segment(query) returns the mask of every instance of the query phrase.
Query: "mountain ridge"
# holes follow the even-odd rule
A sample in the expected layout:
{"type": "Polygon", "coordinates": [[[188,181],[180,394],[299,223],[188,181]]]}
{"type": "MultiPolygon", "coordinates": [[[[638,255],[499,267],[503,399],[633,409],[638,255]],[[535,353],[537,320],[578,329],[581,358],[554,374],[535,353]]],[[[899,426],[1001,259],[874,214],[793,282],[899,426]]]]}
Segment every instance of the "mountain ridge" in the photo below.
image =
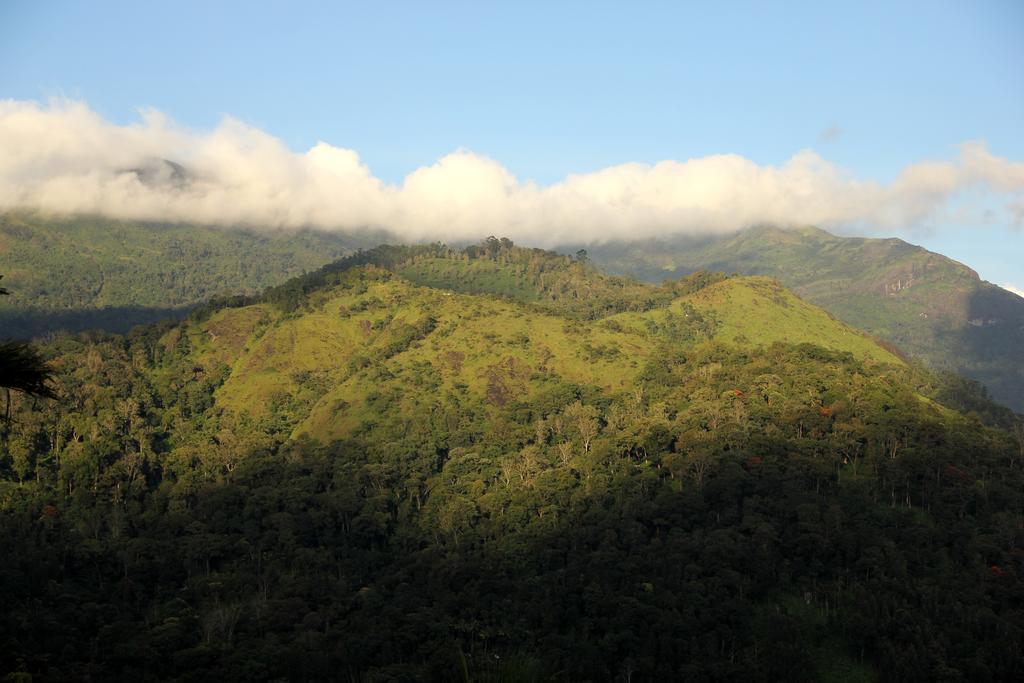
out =
{"type": "MultiPolygon", "coordinates": [[[[983,281],[969,267],[897,239],[841,238],[809,226],[792,232],[764,225],[730,236],[715,238],[682,238],[589,246],[591,261],[612,273],[633,274],[652,282],[701,270],[770,275],[814,304],[937,369],[957,373],[982,382],[996,399],[1019,411],[1024,410],[1024,300],[983,281]]],[[[0,222],[0,272],[6,272],[14,295],[0,304],[0,326],[5,336],[32,336],[60,329],[79,330],[96,327],[125,332],[134,324],[182,316],[211,297],[230,293],[251,295],[302,271],[312,271],[336,257],[371,244],[380,235],[346,236],[308,232],[272,235],[219,228],[138,224],[84,218],[46,219],[31,215],[7,214],[0,222]]],[[[524,260],[511,270],[504,264],[478,259],[467,261],[437,260],[438,254],[422,254],[419,262],[408,264],[403,275],[422,284],[445,285],[456,291],[468,287],[564,305],[575,297],[573,276],[539,272],[524,260]]],[[[618,290],[619,304],[637,306],[648,293],[607,280],[604,285],[618,290]]],[[[469,249],[491,250],[486,241],[469,249]]]]}
{"type": "Polygon", "coordinates": [[[1024,299],[981,279],[974,270],[949,258],[895,238],[882,239],[837,237],[817,228],[808,227],[792,230],[764,226],[717,238],[680,238],[639,243],[601,245],[589,249],[593,259],[611,272],[628,273],[650,282],[702,269],[775,276],[788,287],[852,325],[880,337],[939,369],[947,369],[984,383],[996,399],[1021,412],[1024,407],[1024,299]]]}
{"type": "Polygon", "coordinates": [[[0,214],[0,270],[13,287],[11,296],[0,305],[0,337],[30,337],[61,329],[79,331],[93,327],[125,332],[136,324],[152,322],[162,317],[181,318],[192,308],[213,297],[241,293],[253,294],[298,274],[315,269],[366,244],[357,237],[309,231],[287,233],[163,223],[118,221],[97,217],[50,217],[23,212],[0,214]]]}

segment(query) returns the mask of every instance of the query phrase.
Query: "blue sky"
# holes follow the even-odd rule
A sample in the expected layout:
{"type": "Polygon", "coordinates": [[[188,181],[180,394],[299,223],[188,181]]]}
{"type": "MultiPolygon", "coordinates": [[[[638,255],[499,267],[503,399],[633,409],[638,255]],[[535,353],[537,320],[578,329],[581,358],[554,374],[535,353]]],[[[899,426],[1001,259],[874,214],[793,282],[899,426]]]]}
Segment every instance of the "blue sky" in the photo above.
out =
{"type": "MultiPolygon", "coordinates": [[[[545,185],[617,164],[735,153],[760,165],[780,165],[807,147],[860,178],[889,182],[908,164],[953,158],[961,142],[983,139],[992,155],[1024,161],[1024,2],[788,3],[476,3],[285,3],[27,2],[7,0],[0,5],[0,98],[42,101],[55,96],[78,99],[115,124],[137,121],[139,107],[155,107],[186,127],[209,131],[227,114],[280,138],[289,148],[302,152],[321,140],[357,151],[374,175],[391,183],[459,148],[496,160],[516,177],[545,185]]],[[[968,263],[993,282],[1024,284],[1024,235],[998,210],[992,220],[946,219],[899,235],[968,263]]]]}

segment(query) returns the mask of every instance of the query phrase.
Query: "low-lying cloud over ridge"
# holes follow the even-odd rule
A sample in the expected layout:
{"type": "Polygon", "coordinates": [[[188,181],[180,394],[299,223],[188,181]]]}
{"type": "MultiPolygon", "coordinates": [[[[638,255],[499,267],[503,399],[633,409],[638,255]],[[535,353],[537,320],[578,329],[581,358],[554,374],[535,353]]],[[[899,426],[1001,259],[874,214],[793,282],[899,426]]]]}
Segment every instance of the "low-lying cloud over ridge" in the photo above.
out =
{"type": "Polygon", "coordinates": [[[321,142],[305,153],[293,153],[279,139],[230,117],[211,132],[188,132],[157,111],[144,111],[138,123],[122,126],[106,122],[82,102],[62,100],[48,103],[0,100],[0,210],[26,208],[58,213],[91,213],[119,218],[338,230],[385,228],[407,239],[474,240],[489,232],[540,246],[675,234],[734,231],[758,223],[906,229],[943,221],[954,198],[969,187],[992,193],[1005,205],[1007,223],[1024,220],[1024,164],[992,155],[982,142],[963,143],[954,160],[925,162],[908,166],[888,185],[853,177],[810,150],[800,151],[781,166],[761,166],[738,155],[727,154],[653,164],[629,163],[575,176],[546,187],[519,180],[497,162],[461,149],[409,174],[399,186],[376,179],[355,151],[321,142]]]}

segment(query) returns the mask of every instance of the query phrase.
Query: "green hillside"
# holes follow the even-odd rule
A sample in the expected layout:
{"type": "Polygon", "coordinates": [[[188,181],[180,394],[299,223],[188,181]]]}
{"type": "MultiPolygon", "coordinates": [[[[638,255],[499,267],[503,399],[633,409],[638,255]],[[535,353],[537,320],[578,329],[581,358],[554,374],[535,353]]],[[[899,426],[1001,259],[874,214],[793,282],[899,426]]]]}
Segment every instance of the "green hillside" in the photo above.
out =
{"type": "MultiPolygon", "coordinates": [[[[606,270],[655,282],[700,271],[767,275],[851,325],[867,331],[940,370],[947,370],[983,382],[995,400],[1024,412],[1024,300],[979,279],[975,273],[959,263],[898,240],[841,238],[813,228],[789,231],[763,227],[716,240],[676,239],[590,247],[592,260],[606,270]]],[[[380,235],[344,236],[321,232],[265,233],[198,226],[129,223],[97,218],[45,219],[29,214],[0,215],[0,271],[13,295],[0,300],[0,337],[29,337],[60,329],[126,331],[136,324],[183,316],[190,307],[225,294],[251,294],[327,263],[359,247],[370,247],[380,235]]],[[[593,282],[561,268],[562,258],[536,250],[517,252],[511,262],[469,257],[501,249],[500,239],[470,247],[468,254],[455,259],[428,251],[403,265],[402,276],[413,283],[460,292],[486,293],[570,308],[590,318],[614,312],[616,306],[648,306],[647,297],[671,295],[651,292],[619,278],[605,278],[603,297],[580,296],[579,288],[593,286],[593,282]],[[587,309],[581,301],[598,302],[611,307],[587,309]]]]}
{"type": "Polygon", "coordinates": [[[185,315],[189,307],[226,294],[253,293],[341,257],[360,244],[357,239],[318,232],[269,233],[189,225],[127,222],[100,218],[44,218],[36,214],[0,214],[0,270],[12,295],[0,302],[0,338],[33,336],[57,329],[81,330],[91,328],[126,331],[136,324],[185,315]]]}
{"type": "Polygon", "coordinates": [[[369,414],[358,407],[366,395],[401,396],[403,407],[414,412],[420,408],[405,383],[429,366],[441,371],[433,380],[437,391],[459,391],[475,399],[505,404],[514,398],[529,400],[545,387],[556,367],[559,380],[598,387],[609,394],[631,388],[648,360],[670,339],[681,347],[716,340],[730,345],[815,344],[869,362],[903,365],[899,359],[857,331],[848,328],[764,278],[742,278],[725,281],[644,312],[619,314],[595,321],[582,321],[542,310],[526,310],[512,301],[453,294],[449,291],[418,287],[383,270],[372,267],[348,273],[339,286],[318,291],[309,310],[280,317],[266,304],[220,311],[201,323],[172,333],[189,335],[197,359],[231,360],[233,368],[215,397],[224,411],[262,418],[273,412],[274,401],[286,399],[294,404],[296,432],[322,440],[340,439],[374,416],[375,404],[369,414]],[[239,348],[239,340],[255,328],[260,331],[239,348]]]}
{"type": "Polygon", "coordinates": [[[809,301],[819,305],[855,327],[869,331],[939,369],[949,370],[982,382],[996,400],[1024,413],[1024,299],[979,279],[976,273],[960,263],[897,239],[842,238],[814,228],[792,230],[757,228],[724,238],[696,240],[683,238],[626,244],[610,244],[590,249],[594,260],[612,272],[626,273],[655,282],[703,269],[773,276],[809,301]]]}
{"type": "Polygon", "coordinates": [[[129,335],[58,336],[41,347],[55,370],[56,402],[14,395],[0,445],[0,673],[31,674],[35,680],[759,680],[1013,679],[1023,666],[1024,611],[1019,589],[1024,562],[1024,427],[968,383],[954,384],[911,364],[764,277],[727,278],[703,273],[655,287],[599,274],[584,261],[494,240],[461,252],[438,245],[381,248],[359,253],[249,299],[199,308],[184,322],[136,329],[129,335]]]}

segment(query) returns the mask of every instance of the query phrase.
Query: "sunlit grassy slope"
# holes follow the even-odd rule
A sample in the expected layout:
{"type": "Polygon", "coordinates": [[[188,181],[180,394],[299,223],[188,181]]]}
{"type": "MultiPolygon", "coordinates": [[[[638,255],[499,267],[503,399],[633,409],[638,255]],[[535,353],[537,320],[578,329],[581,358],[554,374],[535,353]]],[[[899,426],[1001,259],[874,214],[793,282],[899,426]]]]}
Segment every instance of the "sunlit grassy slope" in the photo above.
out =
{"type": "Polygon", "coordinates": [[[714,339],[739,345],[766,346],[776,342],[817,344],[833,350],[850,352],[859,359],[899,364],[899,359],[867,335],[837,320],[825,311],[802,300],[771,278],[754,276],[730,279],[710,286],[694,294],[675,300],[667,307],[642,314],[622,314],[618,319],[632,321],[651,319],[662,322],[668,314],[685,317],[694,309],[714,324],[714,339]]]}
{"type": "Polygon", "coordinates": [[[591,249],[592,258],[611,272],[626,273],[653,282],[703,269],[772,276],[807,300],[823,308],[849,324],[876,335],[937,368],[950,370],[982,382],[997,400],[1024,412],[1024,299],[980,279],[974,271],[956,261],[900,240],[838,237],[814,228],[787,230],[765,227],[713,239],[682,238],[602,245],[591,249]]]}
{"type": "MultiPolygon", "coordinates": [[[[871,362],[901,364],[900,360],[867,337],[764,277],[732,278],[673,297],[668,294],[689,289],[683,284],[658,288],[631,283],[623,287],[647,293],[648,306],[594,318],[574,315],[574,309],[542,304],[544,293],[526,280],[516,280],[516,268],[493,263],[483,266],[432,259],[413,266],[403,265],[390,270],[372,265],[355,266],[342,273],[335,283],[313,291],[298,308],[286,312],[268,303],[225,309],[185,327],[195,363],[206,368],[225,364],[231,371],[216,395],[217,406],[229,413],[257,420],[286,414],[294,436],[305,434],[327,442],[369,428],[382,411],[416,413],[439,395],[464,395],[468,403],[506,410],[520,401],[534,400],[559,383],[596,387],[609,396],[630,390],[649,359],[670,349],[674,352],[714,343],[745,347],[767,346],[773,343],[812,343],[871,362]],[[483,276],[478,280],[451,277],[462,270],[483,276]],[[430,282],[438,286],[415,285],[407,277],[430,282]]],[[[600,281],[602,275],[577,267],[580,288],[588,277],[600,281]]],[[[584,294],[576,293],[583,311],[591,310],[584,294]]],[[[591,291],[607,291],[598,281],[591,291]]]]}

